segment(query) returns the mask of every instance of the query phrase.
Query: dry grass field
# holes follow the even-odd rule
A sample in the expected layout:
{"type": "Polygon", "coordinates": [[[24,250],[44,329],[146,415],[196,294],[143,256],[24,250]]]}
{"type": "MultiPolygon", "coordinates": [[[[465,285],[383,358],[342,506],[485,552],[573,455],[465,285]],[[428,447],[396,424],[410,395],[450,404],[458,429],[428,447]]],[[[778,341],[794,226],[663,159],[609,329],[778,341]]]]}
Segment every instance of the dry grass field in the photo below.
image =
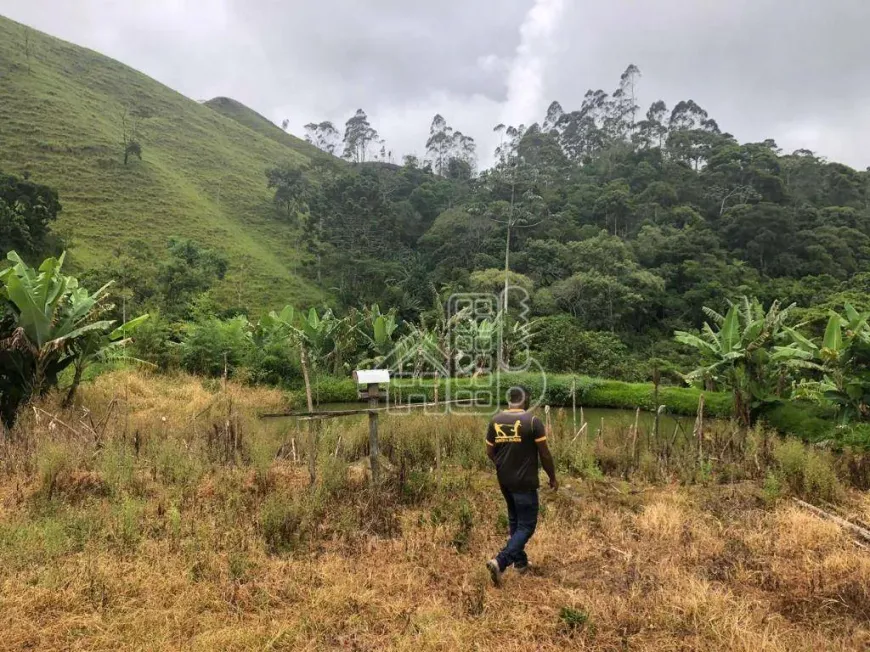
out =
{"type": "MultiPolygon", "coordinates": [[[[870,555],[837,526],[797,507],[788,496],[792,486],[812,490],[819,482],[790,483],[789,445],[773,441],[770,466],[725,484],[714,463],[690,483],[681,472],[666,470],[651,482],[641,461],[631,473],[602,474],[619,456],[618,433],[608,433],[598,444],[554,440],[565,471],[559,494],[543,490],[541,522],[528,550],[535,569],[523,577],[509,571],[502,589],[491,588],[482,563],[502,545],[507,525],[501,499],[484,459],[481,420],[474,416],[396,417],[381,421],[387,478],[375,492],[368,487],[360,464],[366,432],[363,420],[333,421],[320,435],[317,486],[309,488],[302,432],[295,425],[256,420],[254,410],[281,407],[280,392],[204,383],[194,378],[113,373],[86,387],[76,409],[61,413],[54,398],[24,414],[0,460],[0,649],[79,650],[565,650],[865,650],[870,648],[870,555]],[[440,488],[432,468],[431,445],[437,427],[446,463],[440,488]]],[[[870,522],[870,498],[829,478],[829,508],[857,522],[870,522]]],[[[804,469],[805,478],[840,472],[832,462],[826,471],[804,469]]],[[[740,453],[749,460],[758,457],[748,437],[740,453]]],[[[829,458],[808,456],[805,466],[830,464],[829,458]]]]}

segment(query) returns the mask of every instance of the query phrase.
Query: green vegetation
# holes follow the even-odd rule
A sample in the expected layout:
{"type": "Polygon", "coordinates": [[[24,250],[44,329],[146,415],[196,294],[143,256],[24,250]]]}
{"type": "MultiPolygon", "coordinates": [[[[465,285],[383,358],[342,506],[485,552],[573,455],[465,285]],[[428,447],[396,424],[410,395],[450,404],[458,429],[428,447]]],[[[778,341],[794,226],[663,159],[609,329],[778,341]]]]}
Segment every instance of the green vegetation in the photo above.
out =
{"type": "MultiPolygon", "coordinates": [[[[222,97],[200,105],[109,59],[0,19],[0,61],[7,64],[0,116],[10,128],[0,134],[0,168],[15,174],[2,177],[3,238],[33,258],[64,240],[85,284],[96,288],[113,279],[105,320],[148,311],[155,316],[139,329],[134,355],[159,367],[306,389],[306,402],[352,400],[356,391],[346,376],[357,366],[398,366],[432,395],[431,382],[419,380],[439,372],[445,397],[472,387],[495,360],[514,369],[534,359],[551,374],[546,390],[534,374],[504,376],[502,383],[523,382],[552,406],[571,404],[569,381],[578,383],[577,401],[588,406],[665,408],[676,414],[695,414],[703,387],[709,416],[733,415],[746,427],[759,417],[812,439],[827,438],[833,428],[827,407],[834,405],[843,436],[858,440],[868,416],[870,342],[863,268],[870,260],[869,176],[801,151],[784,156],[773,142],[740,144],[694,102],[654,103],[641,121],[628,91],[641,72],[630,65],[613,94],[589,93],[580,109],[567,111],[554,101],[540,125],[499,125],[500,140],[491,170],[475,171],[476,144],[437,114],[432,122],[423,161],[408,156],[399,167],[362,108],[347,120],[343,134],[329,121],[308,124],[306,144],[239,103],[222,97]],[[502,293],[496,310],[484,317],[450,307],[457,292],[502,293]],[[305,310],[269,311],[290,301],[305,310]],[[685,377],[694,388],[667,385],[685,377]]],[[[77,350],[70,400],[90,362],[126,333],[102,332],[77,350]]]]}
{"type": "Polygon", "coordinates": [[[246,302],[261,309],[293,299],[309,302],[323,296],[320,290],[297,273],[305,258],[298,248],[299,229],[276,218],[263,173],[268,166],[287,161],[303,167],[319,156],[311,146],[284,133],[278,140],[252,125],[248,110],[227,111],[224,102],[216,102],[221,112],[186,98],[142,74],[97,53],[48,36],[0,17],[0,63],[4,76],[0,91],[0,170],[20,176],[29,174],[35,182],[49,185],[61,195],[64,210],[57,219],[56,232],[71,250],[70,262],[76,271],[91,270],[111,263],[120,257],[151,261],[163,259],[167,240],[174,236],[191,239],[224,255],[230,266],[217,294],[231,303],[243,286],[246,302]],[[135,127],[143,159],[131,158],[124,166],[126,133],[135,127]],[[30,56],[26,62],[22,45],[26,33],[30,56]]]}
{"type": "Polygon", "coordinates": [[[79,285],[77,279],[62,273],[64,257],[46,259],[38,269],[29,268],[14,251],[7,256],[12,266],[0,271],[0,385],[0,426],[10,426],[15,420],[19,406],[26,401],[38,398],[57,385],[59,373],[71,365],[76,369],[67,396],[67,405],[72,401],[86,366],[126,341],[125,337],[146,319],[147,315],[129,321],[112,330],[113,322],[102,318],[111,307],[107,302],[107,285],[92,293],[79,285]]]}

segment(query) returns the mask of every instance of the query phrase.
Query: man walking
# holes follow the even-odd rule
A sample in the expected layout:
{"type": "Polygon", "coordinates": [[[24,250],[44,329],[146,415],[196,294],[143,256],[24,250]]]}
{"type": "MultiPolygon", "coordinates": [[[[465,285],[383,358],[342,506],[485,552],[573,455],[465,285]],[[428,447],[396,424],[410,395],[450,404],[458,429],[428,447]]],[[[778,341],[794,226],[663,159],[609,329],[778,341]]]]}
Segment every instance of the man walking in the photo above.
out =
{"type": "Polygon", "coordinates": [[[510,537],[504,549],[486,564],[495,585],[500,586],[503,572],[512,565],[520,572],[525,572],[529,567],[525,546],[535,531],[538,515],[539,459],[549,478],[549,486],[556,491],[558,487],[553,459],[548,447],[545,429],[540,419],[528,412],[526,391],[520,387],[511,387],[508,392],[508,409],[497,414],[492,419],[487,430],[486,443],[488,457],[495,463],[499,484],[507,505],[510,537]]]}

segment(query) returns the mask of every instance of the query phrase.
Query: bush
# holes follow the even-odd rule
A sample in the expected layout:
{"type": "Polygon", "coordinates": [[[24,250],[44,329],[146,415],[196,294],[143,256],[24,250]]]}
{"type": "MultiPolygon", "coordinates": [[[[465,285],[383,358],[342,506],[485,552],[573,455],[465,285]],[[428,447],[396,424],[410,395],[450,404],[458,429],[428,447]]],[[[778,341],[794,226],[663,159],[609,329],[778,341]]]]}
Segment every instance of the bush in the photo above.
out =
{"type": "Polygon", "coordinates": [[[177,367],[179,363],[178,350],[171,343],[177,335],[169,322],[158,313],[154,313],[143,324],[136,329],[135,335],[128,351],[131,356],[154,365],[160,369],[164,370],[177,367]]]}
{"type": "Polygon", "coordinates": [[[794,439],[788,439],[776,444],[773,453],[777,468],[777,473],[783,484],[793,493],[811,501],[838,501],[842,496],[842,489],[829,456],[813,449],[794,439]]]}
{"type": "Polygon", "coordinates": [[[782,401],[766,407],[759,416],[771,426],[781,433],[799,437],[804,440],[813,442],[827,439],[832,437],[835,414],[835,409],[806,401],[782,401]]]}
{"type": "Polygon", "coordinates": [[[283,385],[302,380],[299,357],[297,351],[291,348],[285,340],[276,340],[272,339],[250,349],[245,363],[248,368],[251,382],[275,385],[283,385]]]}
{"type": "Polygon", "coordinates": [[[210,319],[200,323],[191,323],[187,325],[184,339],[181,345],[181,365],[187,372],[215,377],[221,376],[225,369],[230,377],[251,357],[254,347],[249,333],[247,319],[242,316],[228,320],[210,319]]]}
{"type": "Polygon", "coordinates": [[[274,494],[269,496],[262,506],[260,513],[260,527],[269,552],[277,554],[291,551],[299,546],[306,538],[307,529],[312,523],[310,511],[303,497],[297,496],[291,498],[274,494]]]}
{"type": "Polygon", "coordinates": [[[535,350],[534,355],[544,368],[556,372],[580,373],[597,376],[601,375],[620,378],[631,376],[629,358],[625,344],[614,333],[583,330],[578,320],[568,315],[562,314],[549,317],[544,317],[535,322],[534,331],[535,350]]]}

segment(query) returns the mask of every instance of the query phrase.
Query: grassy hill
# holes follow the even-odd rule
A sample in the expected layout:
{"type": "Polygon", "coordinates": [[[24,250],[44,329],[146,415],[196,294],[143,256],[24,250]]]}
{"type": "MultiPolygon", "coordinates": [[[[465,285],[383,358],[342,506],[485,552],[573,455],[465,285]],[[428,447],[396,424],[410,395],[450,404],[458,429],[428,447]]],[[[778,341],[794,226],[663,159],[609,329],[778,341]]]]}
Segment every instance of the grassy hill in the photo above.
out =
{"type": "Polygon", "coordinates": [[[265,307],[289,302],[306,303],[323,299],[323,293],[297,273],[303,261],[298,248],[299,229],[275,216],[264,174],[265,168],[283,161],[305,166],[313,157],[339,162],[283,131],[240,103],[222,97],[201,105],[117,61],[41,33],[0,16],[0,170],[20,175],[28,171],[33,179],[58,189],[64,209],[55,227],[69,248],[71,264],[80,269],[98,265],[119,253],[135,250],[160,258],[170,236],[190,237],[225,254],[231,265],[221,293],[245,293],[250,304],[265,307]],[[141,114],[138,133],[144,155],[123,165],[122,118],[124,112],[141,114]],[[25,33],[29,31],[29,46],[25,49],[25,33]]]}

